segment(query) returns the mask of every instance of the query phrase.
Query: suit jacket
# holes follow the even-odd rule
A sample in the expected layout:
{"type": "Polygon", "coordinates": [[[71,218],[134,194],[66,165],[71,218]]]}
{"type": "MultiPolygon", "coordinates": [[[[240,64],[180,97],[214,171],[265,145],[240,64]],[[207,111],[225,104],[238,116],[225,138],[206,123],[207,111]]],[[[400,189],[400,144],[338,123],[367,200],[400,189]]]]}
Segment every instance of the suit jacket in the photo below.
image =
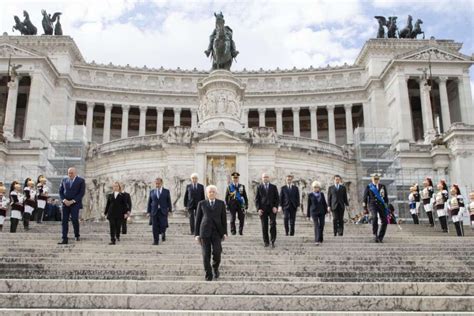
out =
{"type": "MultiPolygon", "coordinates": [[[[363,203],[364,209],[370,208],[371,209],[380,209],[384,210],[386,208],[385,207],[382,203],[378,201],[373,192],[370,190],[369,185],[367,185],[364,192],[363,199],[363,203]]],[[[386,204],[388,205],[388,193],[386,188],[384,184],[379,183],[378,185],[378,189],[381,196],[385,203],[386,204]]]]}
{"type": "Polygon", "coordinates": [[[107,215],[107,219],[123,219],[128,210],[128,206],[126,197],[123,193],[119,193],[116,198],[114,194],[115,193],[112,193],[107,195],[107,201],[105,209],[104,214],[107,215]]]}
{"type": "Polygon", "coordinates": [[[276,186],[270,183],[269,182],[268,189],[268,193],[263,183],[257,187],[257,191],[255,199],[255,202],[257,210],[261,209],[265,211],[270,210],[274,207],[278,207],[279,203],[279,196],[278,191],[276,186]]]}
{"type": "Polygon", "coordinates": [[[224,201],[216,199],[212,208],[208,199],[199,202],[196,213],[195,228],[195,236],[199,236],[202,238],[210,238],[214,230],[217,232],[221,238],[227,233],[227,229],[226,208],[224,201]]]}
{"type": "Polygon", "coordinates": [[[337,190],[335,185],[331,185],[328,190],[328,195],[327,202],[333,211],[338,207],[345,209],[345,205],[346,206],[350,205],[348,203],[346,187],[341,184],[340,184],[338,189],[337,190]]]}
{"type": "Polygon", "coordinates": [[[197,183],[197,187],[195,190],[193,187],[193,183],[186,185],[186,189],[184,197],[184,206],[190,210],[196,210],[197,206],[200,201],[205,200],[204,187],[202,184],[197,183]]]}
{"type": "Polygon", "coordinates": [[[162,187],[161,192],[159,199],[158,200],[157,194],[157,190],[156,188],[150,191],[148,202],[147,212],[153,216],[160,215],[168,216],[168,212],[172,212],[172,207],[170,194],[169,190],[162,187]]]}
{"type": "MultiPolygon", "coordinates": [[[[232,183],[227,186],[226,192],[225,199],[226,204],[229,209],[238,209],[242,208],[242,207],[236,197],[236,195],[231,193],[230,190],[230,186],[232,183]]],[[[248,198],[246,193],[245,186],[239,183],[238,186],[237,190],[239,190],[239,192],[244,201],[245,205],[244,208],[248,210],[248,198]]]]}
{"type": "Polygon", "coordinates": [[[64,178],[60,185],[59,194],[62,202],[63,199],[69,200],[73,200],[77,202],[71,206],[76,206],[82,209],[82,199],[85,193],[85,182],[83,178],[76,176],[74,180],[70,186],[67,181],[70,178],[64,178]]]}
{"type": "Polygon", "coordinates": [[[285,185],[281,187],[280,194],[280,203],[281,207],[285,210],[292,209],[296,210],[300,205],[299,188],[294,185],[292,185],[291,189],[287,186],[289,185],[285,185]]]}
{"type": "Polygon", "coordinates": [[[307,217],[313,217],[323,215],[325,215],[327,211],[327,203],[323,192],[320,192],[320,197],[319,201],[318,199],[314,193],[315,192],[311,192],[308,196],[307,215],[307,217]]]}
{"type": "Polygon", "coordinates": [[[124,196],[127,206],[127,212],[131,212],[132,210],[132,203],[130,194],[127,192],[122,192],[122,193],[124,196]]]}

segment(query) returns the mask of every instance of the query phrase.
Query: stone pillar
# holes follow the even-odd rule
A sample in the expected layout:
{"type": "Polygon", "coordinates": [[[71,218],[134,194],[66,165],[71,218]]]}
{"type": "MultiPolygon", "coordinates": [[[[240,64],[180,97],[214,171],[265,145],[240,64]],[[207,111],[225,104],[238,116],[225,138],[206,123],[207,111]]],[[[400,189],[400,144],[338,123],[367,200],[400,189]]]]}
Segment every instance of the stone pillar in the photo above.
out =
{"type": "Polygon", "coordinates": [[[258,109],[259,117],[259,127],[265,127],[265,117],[266,109],[264,108],[260,108],[258,109]]]}
{"type": "Polygon", "coordinates": [[[121,138],[123,139],[128,138],[128,129],[129,115],[130,105],[122,105],[122,119],[121,134],[121,138]]]}
{"type": "Polygon", "coordinates": [[[103,143],[109,142],[110,140],[111,119],[111,112],[113,105],[110,103],[105,103],[104,105],[105,111],[104,120],[103,139],[103,143]]]}
{"type": "Polygon", "coordinates": [[[296,137],[300,137],[300,122],[299,113],[300,109],[298,108],[294,108],[292,109],[293,113],[293,122],[294,136],[296,137]]]}
{"type": "Polygon", "coordinates": [[[196,108],[192,108],[191,111],[191,128],[193,129],[197,128],[197,110],[196,108]]]}
{"type": "Polygon", "coordinates": [[[9,82],[8,85],[8,97],[6,105],[6,110],[4,124],[3,128],[4,136],[7,138],[13,138],[14,134],[15,119],[17,106],[18,92],[19,82],[21,78],[20,77],[16,77],[15,81],[9,82]]]}
{"type": "Polygon", "coordinates": [[[139,108],[140,112],[139,125],[139,136],[145,136],[146,132],[146,115],[147,107],[145,106],[140,106],[139,108]]]}
{"type": "Polygon", "coordinates": [[[398,77],[399,93],[400,96],[398,114],[399,112],[399,126],[398,130],[399,134],[399,140],[409,141],[413,141],[413,127],[410,102],[408,89],[407,82],[409,79],[409,77],[399,73],[398,77]]]}
{"type": "Polygon", "coordinates": [[[282,135],[283,133],[283,122],[282,116],[283,108],[277,108],[275,109],[276,115],[276,131],[278,135],[282,135]]]}
{"type": "MultiPolygon", "coordinates": [[[[38,131],[40,128],[41,123],[40,123],[43,110],[41,109],[42,97],[44,89],[42,74],[36,72],[30,74],[31,83],[28,98],[28,103],[26,111],[24,135],[23,139],[28,139],[37,138],[38,131]]],[[[67,106],[64,103],[63,106],[67,106]]]]}
{"type": "Polygon", "coordinates": [[[242,111],[242,116],[241,121],[245,128],[248,128],[248,117],[249,109],[247,108],[243,108],[242,111]]]}
{"type": "Polygon", "coordinates": [[[474,124],[474,109],[472,105],[472,95],[470,83],[470,79],[468,75],[463,76],[458,78],[458,89],[460,106],[461,118],[462,122],[469,124],[474,124]]]}
{"type": "Polygon", "coordinates": [[[363,105],[363,113],[364,129],[368,129],[372,127],[371,114],[370,109],[371,103],[367,102],[363,102],[362,107],[363,105]]]}
{"type": "Polygon", "coordinates": [[[447,131],[451,125],[450,112],[449,104],[447,92],[447,88],[446,84],[448,77],[439,77],[438,81],[439,85],[440,100],[440,104],[442,117],[443,128],[443,132],[447,131]]]}
{"type": "Polygon", "coordinates": [[[163,134],[163,118],[164,108],[159,107],[158,109],[157,107],[157,128],[156,133],[159,135],[163,134]]]}
{"type": "Polygon", "coordinates": [[[345,111],[346,127],[346,143],[349,144],[353,144],[353,131],[352,112],[352,104],[345,104],[344,107],[345,111]]]}
{"type": "Polygon", "coordinates": [[[431,141],[436,133],[434,129],[432,110],[430,95],[431,87],[428,85],[426,80],[418,80],[419,84],[420,96],[422,112],[423,126],[424,134],[424,138],[426,143],[431,142],[431,141]]]}
{"type": "Polygon", "coordinates": [[[327,108],[328,116],[328,124],[329,142],[335,144],[336,144],[335,125],[334,113],[335,105],[329,105],[325,108],[327,108]]]}
{"type": "Polygon", "coordinates": [[[180,126],[180,120],[181,108],[174,108],[174,126],[180,126]]]}
{"type": "Polygon", "coordinates": [[[311,132],[311,138],[314,139],[318,139],[318,135],[317,118],[317,107],[311,107],[309,108],[310,112],[310,116],[311,132]]]}
{"type": "Polygon", "coordinates": [[[93,123],[93,115],[95,103],[90,101],[89,101],[85,103],[87,104],[87,109],[86,126],[87,138],[88,142],[91,142],[92,141],[93,123]]]}

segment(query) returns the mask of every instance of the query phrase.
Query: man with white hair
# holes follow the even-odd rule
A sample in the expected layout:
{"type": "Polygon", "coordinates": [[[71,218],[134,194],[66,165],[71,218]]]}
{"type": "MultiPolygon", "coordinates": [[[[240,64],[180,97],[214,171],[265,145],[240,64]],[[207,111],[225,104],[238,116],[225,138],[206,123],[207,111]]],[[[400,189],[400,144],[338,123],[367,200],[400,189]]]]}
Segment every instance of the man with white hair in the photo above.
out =
{"type": "Polygon", "coordinates": [[[199,202],[205,199],[204,188],[202,184],[198,183],[198,173],[194,173],[190,175],[191,183],[186,186],[184,198],[184,205],[189,214],[189,218],[190,228],[191,234],[194,234],[195,230],[195,213],[199,202]]]}
{"type": "Polygon", "coordinates": [[[270,226],[271,244],[273,249],[275,246],[275,242],[277,233],[276,226],[276,215],[278,210],[279,200],[279,196],[277,187],[269,182],[269,175],[263,172],[262,177],[262,183],[257,187],[257,191],[255,199],[256,208],[258,211],[261,221],[264,244],[267,248],[270,244],[270,239],[268,234],[269,222],[270,220],[270,226]]]}
{"type": "Polygon", "coordinates": [[[82,207],[82,199],[85,193],[85,183],[84,179],[78,176],[76,169],[72,167],[68,169],[68,177],[63,179],[60,185],[59,194],[62,201],[62,241],[58,244],[68,244],[68,237],[69,221],[70,217],[73,225],[76,242],[80,240],[79,225],[79,212],[82,207]]]}
{"type": "Polygon", "coordinates": [[[213,277],[218,280],[219,276],[219,267],[221,260],[222,247],[221,242],[227,238],[227,231],[226,208],[224,201],[217,199],[217,187],[213,185],[206,186],[207,199],[199,202],[197,207],[195,229],[195,240],[201,244],[203,260],[205,272],[205,279],[208,281],[212,281],[213,277]],[[212,252],[212,267],[211,264],[211,250],[212,252]]]}

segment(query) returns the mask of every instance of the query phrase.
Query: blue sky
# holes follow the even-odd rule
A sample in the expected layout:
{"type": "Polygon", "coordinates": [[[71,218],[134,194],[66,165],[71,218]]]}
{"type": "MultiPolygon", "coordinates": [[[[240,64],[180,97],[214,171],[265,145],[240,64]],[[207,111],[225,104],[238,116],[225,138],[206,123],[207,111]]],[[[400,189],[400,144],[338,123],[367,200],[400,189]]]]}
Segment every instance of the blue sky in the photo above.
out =
{"type": "Polygon", "coordinates": [[[462,53],[471,56],[474,52],[474,0],[428,1],[389,0],[353,1],[348,0],[292,1],[148,1],[102,0],[42,1],[2,0],[0,4],[0,30],[12,34],[13,15],[21,16],[23,8],[29,12],[33,22],[41,32],[41,8],[50,12],[61,11],[64,33],[73,37],[87,61],[125,65],[189,69],[209,69],[210,63],[203,53],[207,46],[208,37],[213,28],[214,22],[213,11],[223,11],[227,24],[233,28],[237,49],[241,52],[233,69],[267,69],[304,68],[331,65],[352,64],[366,40],[375,36],[377,29],[375,15],[398,16],[399,29],[403,27],[409,14],[424,21],[423,28],[427,37],[433,36],[438,39],[452,39],[464,43],[462,53]]]}

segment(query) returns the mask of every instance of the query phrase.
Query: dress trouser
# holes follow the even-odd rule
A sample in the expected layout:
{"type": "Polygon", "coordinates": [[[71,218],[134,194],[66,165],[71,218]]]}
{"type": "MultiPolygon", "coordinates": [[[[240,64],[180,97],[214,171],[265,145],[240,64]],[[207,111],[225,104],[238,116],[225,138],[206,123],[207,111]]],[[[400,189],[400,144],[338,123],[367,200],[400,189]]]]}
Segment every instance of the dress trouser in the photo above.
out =
{"type": "Polygon", "coordinates": [[[325,214],[326,213],[322,212],[318,214],[313,214],[312,217],[314,225],[314,228],[315,242],[323,242],[323,234],[325,222],[325,214]]]}
{"type": "Polygon", "coordinates": [[[419,224],[419,219],[417,214],[411,214],[414,222],[414,224],[419,224]]]}
{"type": "Polygon", "coordinates": [[[196,210],[194,209],[188,209],[189,217],[190,230],[191,234],[194,234],[195,230],[195,214],[196,210]]]}
{"type": "Polygon", "coordinates": [[[10,218],[10,224],[11,222],[10,229],[10,233],[15,233],[17,230],[18,225],[19,221],[19,219],[15,218],[10,218]]]}
{"type": "Polygon", "coordinates": [[[121,227],[123,220],[122,218],[109,218],[110,231],[111,241],[115,243],[116,239],[120,239],[120,233],[121,227]]]}
{"type": "Polygon", "coordinates": [[[121,226],[122,234],[127,234],[127,219],[129,218],[123,218],[122,221],[121,226]]]}
{"type": "Polygon", "coordinates": [[[272,212],[271,208],[269,209],[264,209],[263,211],[263,215],[260,216],[262,228],[263,239],[265,244],[269,244],[270,240],[273,244],[275,242],[277,233],[276,224],[276,214],[272,212]],[[270,239],[268,233],[269,224],[269,220],[270,222],[270,239]]]}
{"type": "Polygon", "coordinates": [[[373,218],[372,219],[373,233],[376,238],[382,241],[386,232],[387,227],[388,223],[387,217],[384,209],[376,207],[372,207],[371,210],[373,218]],[[378,216],[380,217],[382,225],[381,226],[380,231],[379,233],[378,226],[378,216]]]}
{"type": "Polygon", "coordinates": [[[283,208],[284,216],[284,223],[285,231],[286,235],[290,234],[292,237],[295,233],[295,225],[296,215],[297,209],[293,207],[289,207],[284,209],[283,208]]]}
{"type": "Polygon", "coordinates": [[[242,234],[243,232],[244,225],[245,219],[245,210],[240,207],[230,207],[229,211],[231,216],[230,223],[231,234],[235,234],[236,232],[236,225],[235,223],[236,221],[237,216],[239,220],[239,233],[242,234]]]}
{"type": "Polygon", "coordinates": [[[218,231],[213,231],[210,237],[201,239],[202,252],[204,268],[206,273],[206,277],[212,277],[212,268],[215,270],[218,270],[221,260],[222,246],[221,242],[221,238],[217,232],[218,231]],[[212,267],[211,265],[211,251],[212,253],[212,267]]]}
{"type": "Polygon", "coordinates": [[[67,241],[68,237],[69,223],[69,218],[71,218],[72,226],[73,224],[74,234],[76,238],[80,237],[79,226],[79,212],[80,208],[78,206],[74,205],[69,206],[63,205],[62,212],[62,239],[67,241]]]}
{"type": "Polygon", "coordinates": [[[339,205],[333,210],[333,223],[334,235],[335,237],[337,233],[339,236],[343,236],[344,226],[344,218],[343,220],[345,208],[346,207],[339,205]]]}

